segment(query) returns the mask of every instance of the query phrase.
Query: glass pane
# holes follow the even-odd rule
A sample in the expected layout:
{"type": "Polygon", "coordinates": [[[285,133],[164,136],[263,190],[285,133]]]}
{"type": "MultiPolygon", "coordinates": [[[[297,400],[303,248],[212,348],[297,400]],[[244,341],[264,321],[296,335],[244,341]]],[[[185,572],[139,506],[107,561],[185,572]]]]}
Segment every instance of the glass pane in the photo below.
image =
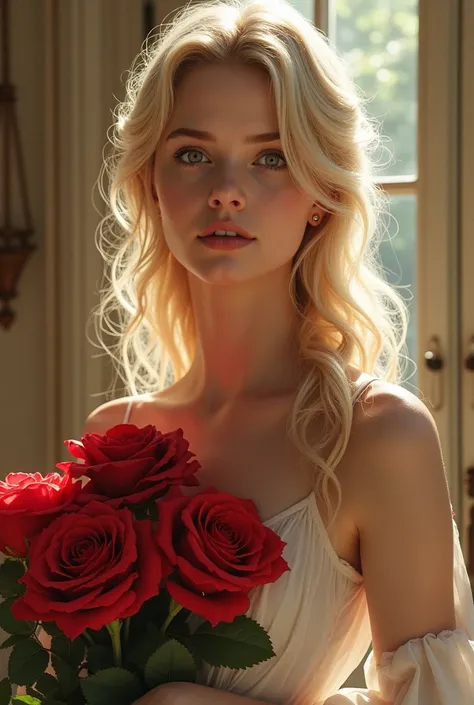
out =
{"type": "MultiPolygon", "coordinates": [[[[385,270],[388,282],[396,287],[398,293],[402,295],[409,308],[410,322],[407,340],[408,354],[410,360],[417,361],[418,348],[417,331],[417,252],[416,243],[417,201],[416,196],[392,196],[390,200],[390,217],[387,226],[387,232],[380,246],[379,254],[385,270]]],[[[406,386],[411,392],[416,392],[411,385],[417,385],[417,378],[413,362],[408,362],[406,369],[406,376],[411,376],[406,386]]]]}
{"type": "Polygon", "coordinates": [[[369,101],[366,105],[366,110],[382,124],[382,133],[391,157],[384,148],[377,157],[380,179],[390,176],[414,178],[417,174],[417,114],[418,44],[418,0],[329,0],[330,16],[329,36],[347,62],[358,86],[369,101]]]}
{"type": "Polygon", "coordinates": [[[308,19],[314,22],[315,16],[315,0],[290,0],[290,4],[294,7],[304,16],[308,19]]]}

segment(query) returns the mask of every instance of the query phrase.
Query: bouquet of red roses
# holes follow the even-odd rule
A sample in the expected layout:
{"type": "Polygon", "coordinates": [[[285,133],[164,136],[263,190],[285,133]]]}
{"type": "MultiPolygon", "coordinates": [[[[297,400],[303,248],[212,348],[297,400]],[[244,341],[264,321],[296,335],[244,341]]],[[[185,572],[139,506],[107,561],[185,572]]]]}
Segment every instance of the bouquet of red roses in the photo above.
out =
{"type": "Polygon", "coordinates": [[[57,463],[63,474],[13,473],[0,483],[0,552],[5,556],[0,568],[0,627],[10,635],[1,648],[12,647],[6,678],[0,682],[0,705],[8,705],[12,697],[12,685],[26,686],[27,695],[14,696],[12,701],[40,705],[128,705],[158,685],[172,681],[195,681],[201,665],[247,668],[274,656],[270,638],[262,627],[246,616],[252,588],[276,581],[289,567],[281,555],[285,544],[274,532],[262,524],[254,503],[208,487],[186,497],[179,487],[200,485],[195,476],[200,466],[180,429],[164,434],[151,425],[140,428],[132,424],[119,424],[103,434],[87,434],[79,441],[65,441],[71,454],[82,462],[57,463]],[[38,638],[39,627],[52,638],[49,650],[38,638]]]}

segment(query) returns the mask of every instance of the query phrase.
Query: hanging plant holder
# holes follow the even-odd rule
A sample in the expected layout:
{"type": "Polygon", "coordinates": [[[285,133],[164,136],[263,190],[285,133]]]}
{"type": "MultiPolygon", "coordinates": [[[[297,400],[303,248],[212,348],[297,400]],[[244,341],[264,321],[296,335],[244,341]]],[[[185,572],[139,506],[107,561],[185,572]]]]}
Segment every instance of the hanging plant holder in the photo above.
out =
{"type": "Polygon", "coordinates": [[[9,0],[1,0],[2,81],[0,88],[0,118],[2,150],[2,185],[0,233],[0,326],[5,330],[9,330],[17,316],[9,303],[18,295],[17,286],[26,263],[36,246],[30,242],[33,231],[32,221],[26,184],[26,177],[16,109],[16,88],[10,83],[9,0]],[[11,200],[13,176],[15,170],[18,176],[18,187],[25,224],[25,228],[17,228],[12,225],[12,205],[11,200]]]}
{"type": "MultiPolygon", "coordinates": [[[[15,320],[15,314],[9,302],[17,296],[17,285],[25,265],[31,254],[37,247],[26,242],[16,247],[9,244],[0,246],[0,299],[1,303],[0,312],[0,325],[3,329],[8,330],[15,320]]],[[[15,231],[18,237],[24,239],[26,235],[26,231],[15,231]]],[[[0,241],[8,241],[0,230],[0,241]]]]}

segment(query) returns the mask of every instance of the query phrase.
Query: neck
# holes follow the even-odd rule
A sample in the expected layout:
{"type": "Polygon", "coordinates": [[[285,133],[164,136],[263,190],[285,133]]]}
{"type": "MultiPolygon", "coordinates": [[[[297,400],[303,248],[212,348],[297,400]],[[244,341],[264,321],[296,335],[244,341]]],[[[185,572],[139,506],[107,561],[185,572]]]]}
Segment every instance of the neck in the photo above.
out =
{"type": "Polygon", "coordinates": [[[289,396],[297,389],[301,374],[301,364],[298,344],[299,320],[288,293],[289,276],[287,272],[279,271],[265,277],[232,285],[216,287],[190,276],[190,288],[196,324],[197,342],[196,354],[190,370],[183,381],[195,400],[200,402],[205,409],[216,410],[244,399],[289,396]]]}

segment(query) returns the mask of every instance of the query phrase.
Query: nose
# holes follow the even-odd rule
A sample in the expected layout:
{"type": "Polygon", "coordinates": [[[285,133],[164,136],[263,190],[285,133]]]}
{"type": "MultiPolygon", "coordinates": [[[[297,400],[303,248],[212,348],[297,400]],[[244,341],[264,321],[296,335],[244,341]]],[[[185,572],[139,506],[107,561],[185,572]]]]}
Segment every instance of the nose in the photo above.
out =
{"type": "Polygon", "coordinates": [[[214,209],[222,208],[225,209],[232,209],[237,211],[241,210],[245,207],[246,201],[245,195],[234,179],[220,179],[219,182],[214,185],[209,196],[208,202],[210,207],[214,209]]]}

